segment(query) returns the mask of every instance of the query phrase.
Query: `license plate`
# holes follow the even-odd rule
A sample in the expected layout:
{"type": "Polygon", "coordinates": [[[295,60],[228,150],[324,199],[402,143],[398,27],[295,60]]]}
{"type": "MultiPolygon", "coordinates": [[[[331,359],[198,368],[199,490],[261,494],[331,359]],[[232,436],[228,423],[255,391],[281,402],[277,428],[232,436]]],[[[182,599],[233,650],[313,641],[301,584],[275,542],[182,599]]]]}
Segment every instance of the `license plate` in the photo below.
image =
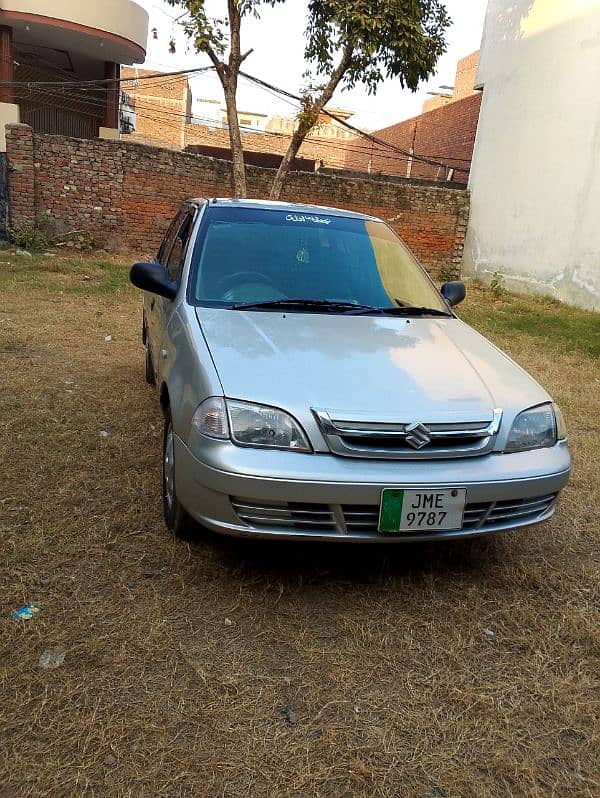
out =
{"type": "Polygon", "coordinates": [[[379,532],[407,532],[416,531],[421,532],[441,530],[454,530],[462,528],[464,508],[466,499],[466,489],[453,488],[434,491],[423,489],[384,489],[382,492],[379,521],[379,532]]]}

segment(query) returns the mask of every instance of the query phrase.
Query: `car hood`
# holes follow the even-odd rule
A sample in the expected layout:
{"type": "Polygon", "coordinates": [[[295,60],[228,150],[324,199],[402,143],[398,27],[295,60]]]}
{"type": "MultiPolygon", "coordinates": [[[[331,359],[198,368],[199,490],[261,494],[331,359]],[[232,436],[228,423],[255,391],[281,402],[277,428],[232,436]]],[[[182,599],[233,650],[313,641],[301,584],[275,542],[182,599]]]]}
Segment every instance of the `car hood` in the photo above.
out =
{"type": "Polygon", "coordinates": [[[491,419],[494,408],[502,408],[510,416],[527,407],[548,400],[548,395],[530,376],[482,336],[456,318],[425,318],[407,319],[395,317],[244,311],[197,307],[197,317],[213,359],[226,396],[281,407],[302,419],[313,407],[329,411],[338,419],[406,422],[491,419]]]}

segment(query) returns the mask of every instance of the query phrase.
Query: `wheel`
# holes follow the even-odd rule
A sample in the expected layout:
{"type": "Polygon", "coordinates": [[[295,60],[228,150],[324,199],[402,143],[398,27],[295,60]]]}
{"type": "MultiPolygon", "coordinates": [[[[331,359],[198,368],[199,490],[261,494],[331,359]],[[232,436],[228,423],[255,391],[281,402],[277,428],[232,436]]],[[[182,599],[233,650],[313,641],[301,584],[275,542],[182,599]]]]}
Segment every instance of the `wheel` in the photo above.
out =
{"type": "Polygon", "coordinates": [[[145,378],[147,383],[151,385],[156,385],[156,378],[153,364],[149,346],[146,344],[145,351],[145,378]]]}
{"type": "Polygon", "coordinates": [[[166,526],[177,538],[189,540],[195,536],[195,525],[191,517],[178,501],[175,485],[175,441],[170,410],[167,406],[165,413],[163,448],[163,476],[162,480],[163,492],[163,510],[166,526]]]}

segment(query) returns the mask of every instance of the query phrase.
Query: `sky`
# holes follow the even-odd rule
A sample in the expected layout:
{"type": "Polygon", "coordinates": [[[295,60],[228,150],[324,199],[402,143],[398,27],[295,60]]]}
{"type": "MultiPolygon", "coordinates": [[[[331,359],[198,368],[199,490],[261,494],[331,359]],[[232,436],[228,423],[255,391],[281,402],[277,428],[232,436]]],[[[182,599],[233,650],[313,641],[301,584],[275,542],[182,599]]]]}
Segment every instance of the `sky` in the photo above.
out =
{"type": "MultiPolygon", "coordinates": [[[[456,64],[461,57],[479,49],[487,0],[446,0],[446,6],[453,23],[447,32],[447,51],[438,62],[436,74],[414,93],[401,88],[398,81],[387,80],[380,85],[375,95],[369,95],[362,85],[346,91],[337,91],[330,106],[342,107],[355,112],[350,122],[361,129],[377,130],[420,113],[428,91],[437,91],[441,85],[453,86],[456,64]]],[[[307,3],[303,0],[290,0],[274,8],[265,7],[259,20],[244,18],[242,33],[242,50],[255,49],[243,66],[246,72],[298,95],[303,85],[303,74],[305,70],[303,34],[307,3]]],[[[181,11],[160,0],[137,0],[150,14],[149,30],[157,28],[158,40],[149,33],[147,58],[143,67],[166,71],[210,65],[207,55],[196,54],[188,44],[185,34],[175,19],[181,11]],[[176,54],[170,55],[168,44],[172,35],[176,42],[176,54]]],[[[273,115],[294,116],[298,108],[242,80],[238,90],[238,109],[248,112],[252,111],[273,115]]],[[[191,77],[190,82],[194,98],[223,99],[221,87],[216,75],[210,73],[191,77]]],[[[225,13],[226,0],[206,0],[208,14],[217,16],[225,13]]]]}

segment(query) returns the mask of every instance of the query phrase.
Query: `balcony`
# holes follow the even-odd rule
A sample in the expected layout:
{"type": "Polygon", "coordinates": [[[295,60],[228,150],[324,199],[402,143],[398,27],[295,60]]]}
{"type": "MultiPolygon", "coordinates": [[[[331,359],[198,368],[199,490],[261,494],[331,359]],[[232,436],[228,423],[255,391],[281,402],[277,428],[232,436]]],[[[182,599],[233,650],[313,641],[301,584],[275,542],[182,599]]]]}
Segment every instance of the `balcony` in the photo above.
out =
{"type": "Polygon", "coordinates": [[[20,121],[30,125],[36,132],[66,135],[84,138],[102,137],[117,138],[119,133],[119,85],[120,65],[144,62],[148,27],[148,16],[145,10],[132,0],[103,0],[99,2],[80,0],[0,0],[0,152],[4,149],[4,126],[7,122],[20,121]]]}
{"type": "Polygon", "coordinates": [[[124,64],[142,63],[145,58],[148,24],[148,16],[145,10],[132,0],[103,0],[99,2],[87,2],[80,0],[0,0],[0,24],[12,28],[14,41],[31,46],[41,46],[80,55],[87,58],[124,64]]]}

